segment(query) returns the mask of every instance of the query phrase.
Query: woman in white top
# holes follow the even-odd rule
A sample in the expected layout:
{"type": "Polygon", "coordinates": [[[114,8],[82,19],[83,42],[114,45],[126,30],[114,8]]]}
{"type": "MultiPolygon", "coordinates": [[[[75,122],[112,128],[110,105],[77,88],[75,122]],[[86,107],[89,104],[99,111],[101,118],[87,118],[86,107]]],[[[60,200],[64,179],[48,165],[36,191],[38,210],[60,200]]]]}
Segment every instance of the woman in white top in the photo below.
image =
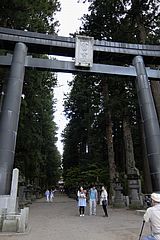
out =
{"type": "Polygon", "coordinates": [[[80,189],[77,194],[78,198],[78,200],[79,212],[80,216],[84,216],[84,213],[86,205],[86,191],[82,189],[84,188],[82,187],[80,187],[80,189]]]}
{"type": "Polygon", "coordinates": [[[102,190],[100,198],[100,204],[101,204],[105,215],[104,216],[104,217],[108,217],[107,207],[108,203],[108,194],[104,186],[102,186],[102,190]]]}

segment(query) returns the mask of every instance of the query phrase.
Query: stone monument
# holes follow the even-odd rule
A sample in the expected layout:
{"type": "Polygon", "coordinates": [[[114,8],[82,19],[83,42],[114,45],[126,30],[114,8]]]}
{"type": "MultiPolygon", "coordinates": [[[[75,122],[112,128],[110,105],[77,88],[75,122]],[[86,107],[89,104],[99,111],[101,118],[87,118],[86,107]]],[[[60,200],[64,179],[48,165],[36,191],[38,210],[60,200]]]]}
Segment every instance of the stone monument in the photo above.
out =
{"type": "Polygon", "coordinates": [[[15,169],[13,169],[12,179],[11,186],[10,195],[0,195],[0,230],[3,232],[25,232],[26,229],[28,225],[28,221],[29,209],[28,207],[24,207],[23,209],[19,209],[18,206],[17,198],[18,184],[19,171],[16,167],[15,169]]]}

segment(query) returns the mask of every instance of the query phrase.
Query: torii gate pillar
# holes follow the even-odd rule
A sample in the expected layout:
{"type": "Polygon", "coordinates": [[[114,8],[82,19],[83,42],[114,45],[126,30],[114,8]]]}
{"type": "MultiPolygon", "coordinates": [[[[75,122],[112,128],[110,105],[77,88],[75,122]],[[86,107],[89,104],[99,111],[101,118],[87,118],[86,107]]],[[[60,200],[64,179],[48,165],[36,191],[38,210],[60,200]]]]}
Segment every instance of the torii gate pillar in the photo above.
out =
{"type": "Polygon", "coordinates": [[[160,191],[160,129],[157,115],[153,98],[151,90],[149,83],[148,78],[142,56],[136,56],[133,60],[133,65],[135,66],[137,74],[137,78],[136,83],[137,91],[139,102],[141,115],[144,126],[145,136],[146,145],[149,164],[152,183],[153,191],[157,192],[160,191]]]}
{"type": "Polygon", "coordinates": [[[25,44],[21,43],[17,43],[15,47],[13,56],[12,61],[11,68],[6,91],[0,115],[0,195],[7,195],[10,191],[11,178],[11,174],[13,169],[15,150],[17,133],[19,117],[20,109],[21,99],[23,84],[25,69],[25,60],[27,53],[27,48],[25,44]]]}

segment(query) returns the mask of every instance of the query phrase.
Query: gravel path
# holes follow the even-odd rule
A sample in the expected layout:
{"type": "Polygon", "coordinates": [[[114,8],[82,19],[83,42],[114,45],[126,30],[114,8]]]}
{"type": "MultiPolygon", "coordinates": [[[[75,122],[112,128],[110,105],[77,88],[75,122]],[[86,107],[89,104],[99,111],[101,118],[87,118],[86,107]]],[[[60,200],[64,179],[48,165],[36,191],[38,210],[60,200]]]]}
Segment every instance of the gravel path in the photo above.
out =
{"type": "MultiPolygon", "coordinates": [[[[104,219],[102,208],[101,206],[97,206],[97,216],[88,216],[88,206],[86,210],[86,215],[83,217],[79,217],[78,212],[77,204],[75,200],[67,198],[66,196],[61,195],[57,195],[54,199],[53,203],[48,203],[43,199],[38,200],[30,206],[29,223],[29,229],[27,233],[23,234],[0,234],[0,240],[83,240],[110,240],[138,240],[142,224],[142,217],[135,214],[135,211],[123,209],[108,209],[109,217],[104,219]]],[[[149,226],[146,224],[143,233],[147,233],[149,230],[149,226]]]]}

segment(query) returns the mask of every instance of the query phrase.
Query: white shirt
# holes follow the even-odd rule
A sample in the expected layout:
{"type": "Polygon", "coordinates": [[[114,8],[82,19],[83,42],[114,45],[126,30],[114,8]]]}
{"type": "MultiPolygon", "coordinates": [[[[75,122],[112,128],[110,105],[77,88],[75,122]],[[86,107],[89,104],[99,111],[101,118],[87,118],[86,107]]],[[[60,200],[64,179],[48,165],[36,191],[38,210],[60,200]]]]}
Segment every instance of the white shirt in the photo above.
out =
{"type": "Polygon", "coordinates": [[[104,200],[108,200],[108,194],[106,190],[104,190],[101,192],[100,201],[100,205],[102,205],[102,201],[104,200]]]}
{"type": "Polygon", "coordinates": [[[144,219],[146,222],[150,222],[151,227],[151,231],[154,236],[157,240],[160,240],[160,204],[156,204],[156,205],[147,209],[145,214],[144,215],[144,219]]]}

